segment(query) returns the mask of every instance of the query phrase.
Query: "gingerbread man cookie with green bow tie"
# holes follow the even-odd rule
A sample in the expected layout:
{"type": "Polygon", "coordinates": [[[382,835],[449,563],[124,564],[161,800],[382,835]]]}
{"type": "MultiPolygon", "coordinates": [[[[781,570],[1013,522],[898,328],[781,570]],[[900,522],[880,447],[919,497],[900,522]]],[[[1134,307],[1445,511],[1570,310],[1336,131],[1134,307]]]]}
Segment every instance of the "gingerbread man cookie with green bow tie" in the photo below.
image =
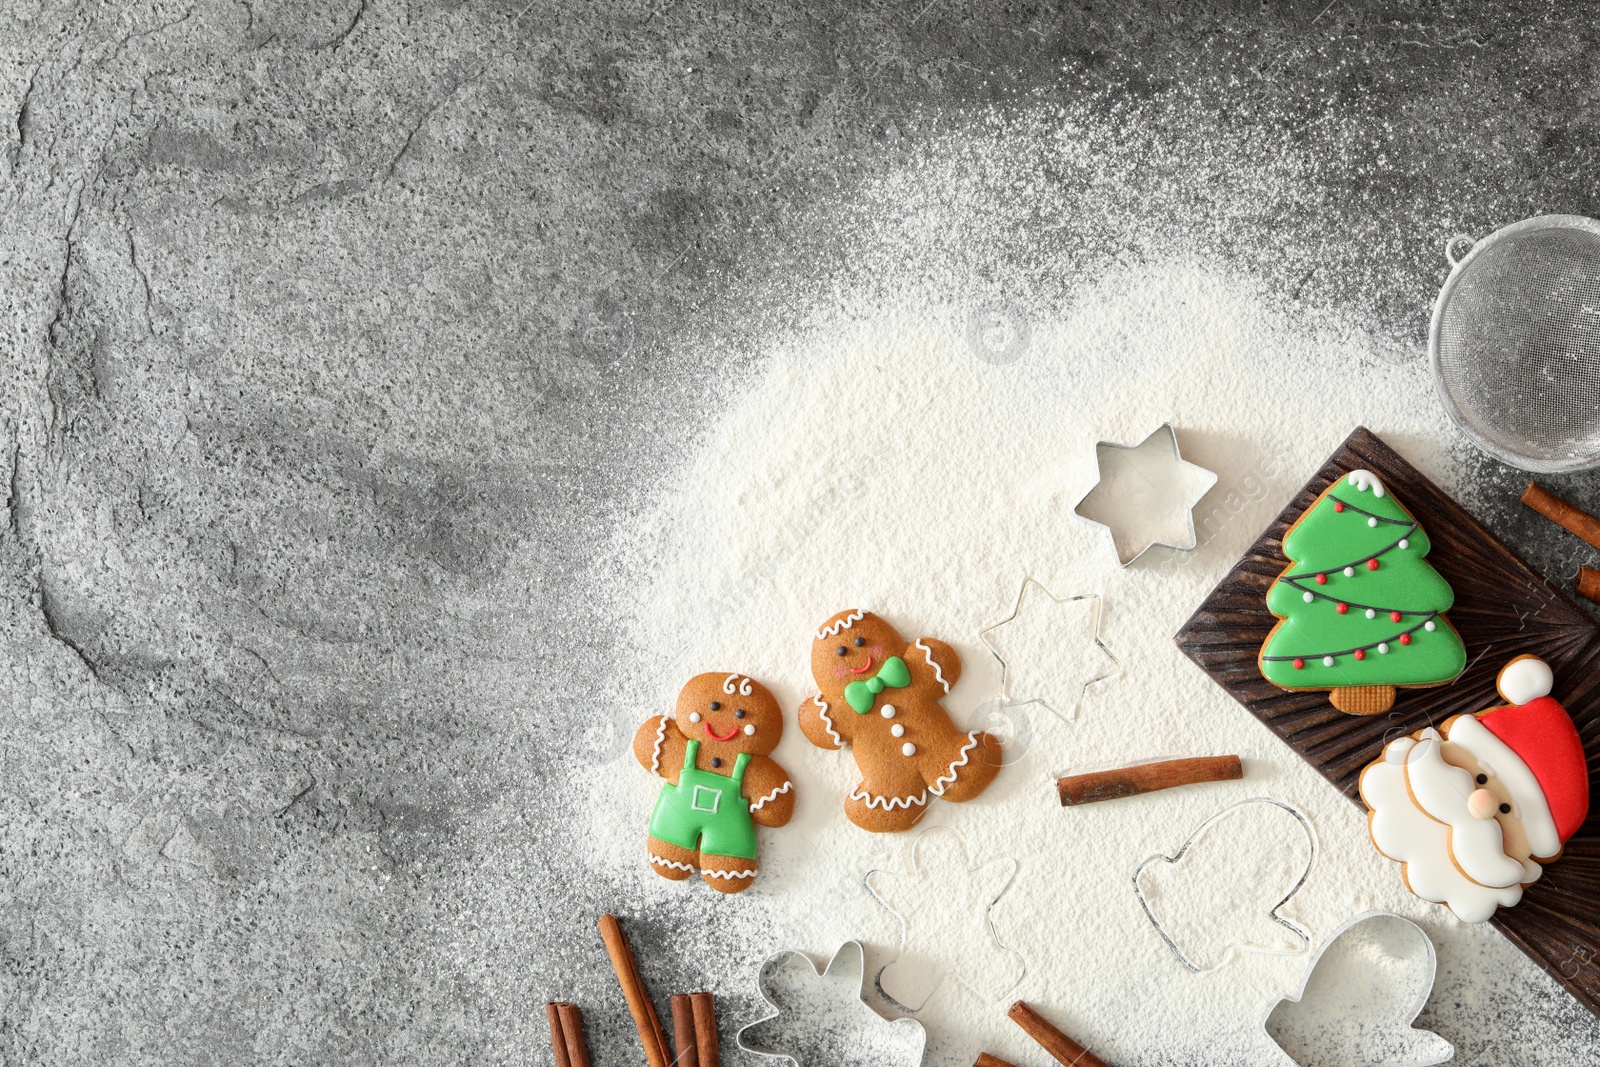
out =
{"type": "Polygon", "coordinates": [[[853,823],[871,832],[899,832],[913,827],[926,813],[930,800],[937,798],[959,803],[977,797],[993,781],[1001,766],[1002,742],[986,732],[965,732],[955,726],[940,702],[960,677],[960,657],[949,645],[928,637],[908,643],[891,624],[878,616],[858,609],[835,614],[816,632],[812,648],[812,673],[820,691],[801,704],[798,715],[803,734],[816,746],[828,749],[850,748],[863,779],[846,798],[845,812],[853,823]]]}

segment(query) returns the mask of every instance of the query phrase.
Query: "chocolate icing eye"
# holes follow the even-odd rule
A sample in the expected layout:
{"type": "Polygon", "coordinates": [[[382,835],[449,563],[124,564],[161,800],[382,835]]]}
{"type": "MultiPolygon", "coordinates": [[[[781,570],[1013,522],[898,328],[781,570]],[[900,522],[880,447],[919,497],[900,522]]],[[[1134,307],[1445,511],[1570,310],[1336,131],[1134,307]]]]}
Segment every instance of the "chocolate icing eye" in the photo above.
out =
{"type": "Polygon", "coordinates": [[[1486,775],[1481,773],[1476,776],[1476,781],[1479,786],[1487,784],[1488,779],[1486,775]]]}
{"type": "Polygon", "coordinates": [[[863,647],[866,642],[864,637],[857,636],[854,640],[855,647],[863,647]]]}
{"type": "Polygon", "coordinates": [[[1501,814],[1510,814],[1511,810],[1511,806],[1507,803],[1503,803],[1498,806],[1501,814]]]}
{"type": "Polygon", "coordinates": [[[837,651],[837,655],[842,656],[847,655],[847,650],[845,646],[838,646],[837,651]]]}
{"type": "Polygon", "coordinates": [[[735,711],[735,718],[740,719],[744,718],[746,715],[746,710],[741,708],[735,711]]]}
{"type": "Polygon", "coordinates": [[[712,700],[709,705],[710,709],[714,711],[719,710],[721,706],[719,701],[712,700]]]}

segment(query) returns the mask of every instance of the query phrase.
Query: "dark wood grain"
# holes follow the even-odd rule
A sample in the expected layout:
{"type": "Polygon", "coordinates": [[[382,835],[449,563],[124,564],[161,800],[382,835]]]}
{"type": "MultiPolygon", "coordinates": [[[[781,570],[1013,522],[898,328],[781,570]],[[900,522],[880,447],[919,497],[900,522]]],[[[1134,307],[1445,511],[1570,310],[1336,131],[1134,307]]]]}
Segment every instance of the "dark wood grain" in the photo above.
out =
{"type": "MultiPolygon", "coordinates": [[[[1386,739],[1502,703],[1494,688],[1498,669],[1516,654],[1533,653],[1550,663],[1557,679],[1553,694],[1566,706],[1578,728],[1591,769],[1591,793],[1600,759],[1600,628],[1580,607],[1512,552],[1469,513],[1368,430],[1360,427],[1342,444],[1200,606],[1175,637],[1180,648],[1228,692],[1359,806],[1358,781],[1361,770],[1380,755],[1386,739]],[[1276,618],[1266,609],[1265,592],[1287,563],[1281,541],[1291,524],[1338,476],[1357,468],[1371,469],[1422,524],[1433,544],[1428,560],[1452,585],[1457,599],[1448,615],[1466,644],[1469,662],[1465,673],[1449,686],[1401,690],[1390,713],[1368,717],[1348,716],[1331,707],[1324,692],[1285,692],[1265,681],[1255,659],[1276,618]]],[[[1594,1013],[1600,1016],[1600,822],[1592,808],[1590,818],[1570,840],[1565,853],[1512,909],[1501,909],[1491,922],[1594,1013]]]]}

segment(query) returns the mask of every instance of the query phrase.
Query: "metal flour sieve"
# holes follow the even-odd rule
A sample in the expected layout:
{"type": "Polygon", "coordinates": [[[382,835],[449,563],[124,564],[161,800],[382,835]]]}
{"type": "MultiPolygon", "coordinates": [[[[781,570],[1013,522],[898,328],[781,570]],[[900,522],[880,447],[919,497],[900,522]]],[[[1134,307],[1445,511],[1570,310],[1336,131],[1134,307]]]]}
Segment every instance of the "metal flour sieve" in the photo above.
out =
{"type": "Polygon", "coordinates": [[[1600,467],[1600,222],[1582,215],[1547,215],[1511,224],[1478,241],[1460,234],[1446,242],[1445,255],[1453,268],[1435,304],[1430,333],[1430,357],[1434,382],[1448,414],[1481,450],[1515,467],[1534,472],[1564,472],[1600,467]],[[1467,242],[1471,249],[1458,260],[1456,249],[1467,242]]]}

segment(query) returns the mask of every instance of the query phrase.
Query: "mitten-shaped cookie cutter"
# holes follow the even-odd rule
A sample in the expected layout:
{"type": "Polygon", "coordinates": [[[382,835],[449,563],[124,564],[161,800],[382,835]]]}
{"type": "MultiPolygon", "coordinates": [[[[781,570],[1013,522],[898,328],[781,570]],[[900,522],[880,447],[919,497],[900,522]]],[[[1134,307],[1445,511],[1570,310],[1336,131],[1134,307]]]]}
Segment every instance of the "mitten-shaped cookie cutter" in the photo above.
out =
{"type": "Polygon", "coordinates": [[[1336,930],[1314,956],[1296,992],[1276,1002],[1262,1022],[1268,1034],[1291,1061],[1304,1067],[1343,1067],[1347,1065],[1380,1063],[1394,1067],[1429,1067],[1451,1060],[1455,1051],[1451,1043],[1436,1034],[1412,1025],[1431,997],[1437,970],[1437,953],[1427,933],[1410,920],[1389,913],[1369,912],[1353,917],[1336,930]]]}
{"type": "Polygon", "coordinates": [[[793,950],[772,955],[762,965],[758,980],[759,993],[775,1013],[742,1027],[737,1036],[737,1045],[746,1052],[786,1060],[798,1067],[912,1067],[921,1063],[926,1037],[922,1024],[913,1018],[885,1019],[865,999],[865,950],[859,942],[848,941],[838,949],[824,971],[819,971],[807,955],[793,950]]]}
{"type": "Polygon", "coordinates": [[[1158,853],[1141,862],[1133,874],[1134,891],[1152,925],[1184,967],[1199,974],[1216,971],[1242,952],[1281,955],[1303,952],[1311,940],[1308,931],[1280,913],[1306,881],[1317,854],[1316,836],[1308,819],[1295,806],[1268,796],[1240,801],[1211,816],[1194,831],[1173,854],[1158,853]],[[1182,881],[1207,881],[1216,901],[1208,908],[1196,908],[1196,890],[1182,881]],[[1251,818],[1270,820],[1262,825],[1250,825],[1251,818]],[[1235,855],[1245,857],[1238,863],[1231,862],[1235,855]],[[1253,858],[1249,852],[1264,844],[1253,858]],[[1275,843],[1267,835],[1278,835],[1275,843]]]}
{"type": "Polygon", "coordinates": [[[1095,445],[1100,480],[1074,507],[1075,516],[1107,530],[1120,565],[1126,568],[1155,546],[1190,552],[1198,545],[1193,509],[1218,480],[1217,474],[1182,458],[1172,423],[1164,423],[1135,446],[1103,440],[1095,445]],[[1175,517],[1180,510],[1183,518],[1178,532],[1156,526],[1175,517]]]}

